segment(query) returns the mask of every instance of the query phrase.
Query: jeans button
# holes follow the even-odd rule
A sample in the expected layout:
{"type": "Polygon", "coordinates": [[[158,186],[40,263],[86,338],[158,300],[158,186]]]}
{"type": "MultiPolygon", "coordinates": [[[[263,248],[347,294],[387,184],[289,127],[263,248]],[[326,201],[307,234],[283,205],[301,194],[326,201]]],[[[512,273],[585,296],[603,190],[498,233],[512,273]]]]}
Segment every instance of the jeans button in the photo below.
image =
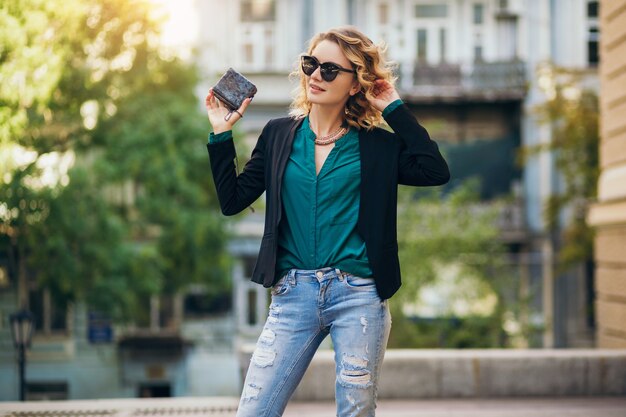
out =
{"type": "Polygon", "coordinates": [[[323,276],[324,275],[322,271],[317,271],[316,274],[317,277],[321,279],[323,276]]]}

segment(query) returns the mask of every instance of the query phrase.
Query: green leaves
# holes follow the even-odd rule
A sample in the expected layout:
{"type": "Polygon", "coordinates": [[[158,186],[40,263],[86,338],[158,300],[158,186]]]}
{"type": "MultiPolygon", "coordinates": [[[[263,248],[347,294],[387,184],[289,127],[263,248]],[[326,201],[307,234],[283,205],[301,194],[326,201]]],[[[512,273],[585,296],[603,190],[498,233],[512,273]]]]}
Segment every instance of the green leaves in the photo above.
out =
{"type": "Polygon", "coordinates": [[[406,293],[419,290],[420,286],[436,278],[436,265],[457,262],[464,260],[467,267],[479,267],[485,262],[481,254],[497,254],[503,252],[498,239],[498,228],[494,220],[498,215],[500,209],[497,203],[486,205],[480,204],[478,198],[478,183],[468,180],[462,187],[458,187],[445,198],[438,192],[414,200],[412,190],[404,187],[400,188],[398,218],[399,246],[403,275],[407,276],[407,286],[412,288],[406,293]]]}
{"type": "Polygon", "coordinates": [[[91,306],[120,320],[141,316],[150,295],[173,294],[191,283],[207,283],[216,295],[230,289],[223,269],[225,234],[211,180],[205,145],[208,125],[193,93],[199,78],[196,67],[174,58],[163,58],[158,41],[159,25],[151,18],[148,0],[17,0],[0,4],[0,147],[2,151],[0,180],[0,249],[10,254],[13,274],[23,281],[29,274],[61,301],[86,300],[91,306]],[[44,162],[70,156],[75,162],[68,172],[59,164],[44,162]]]}
{"type": "Polygon", "coordinates": [[[403,187],[399,188],[398,222],[399,253],[403,279],[402,289],[393,299],[391,305],[395,312],[390,347],[471,347],[500,346],[501,342],[503,310],[514,308],[515,294],[509,294],[516,285],[513,274],[506,268],[504,244],[500,241],[498,222],[506,199],[481,203],[479,198],[480,184],[474,180],[468,180],[445,196],[441,189],[418,189],[403,187]],[[459,342],[441,342],[441,335],[432,334],[441,331],[441,325],[430,326],[425,322],[419,325],[410,322],[405,313],[419,315],[425,308],[433,314],[429,319],[443,320],[454,319],[456,324],[448,329],[446,339],[459,342]],[[461,334],[473,326],[488,323],[489,333],[472,339],[461,334]],[[436,305],[426,306],[421,304],[426,293],[433,303],[433,297],[438,298],[436,305]]]}
{"type": "Polygon", "coordinates": [[[549,99],[544,103],[535,107],[533,112],[540,122],[551,128],[551,141],[543,145],[530,146],[525,149],[522,163],[544,151],[553,151],[556,167],[563,177],[564,187],[562,191],[551,196],[545,203],[544,216],[548,229],[554,232],[561,231],[561,242],[558,249],[557,264],[557,274],[580,262],[586,262],[593,257],[593,230],[586,223],[586,212],[590,202],[596,198],[599,173],[599,110],[598,97],[594,91],[584,87],[584,72],[566,69],[547,64],[539,68],[540,86],[549,99]],[[571,208],[573,214],[565,225],[560,224],[561,213],[565,207],[571,208]]]}
{"type": "Polygon", "coordinates": [[[71,53],[66,42],[78,26],[77,16],[82,8],[77,0],[18,0],[4,2],[0,8],[0,110],[0,146],[11,142],[28,143],[30,135],[33,121],[41,122],[51,117],[50,105],[62,76],[63,71],[71,53]]]}

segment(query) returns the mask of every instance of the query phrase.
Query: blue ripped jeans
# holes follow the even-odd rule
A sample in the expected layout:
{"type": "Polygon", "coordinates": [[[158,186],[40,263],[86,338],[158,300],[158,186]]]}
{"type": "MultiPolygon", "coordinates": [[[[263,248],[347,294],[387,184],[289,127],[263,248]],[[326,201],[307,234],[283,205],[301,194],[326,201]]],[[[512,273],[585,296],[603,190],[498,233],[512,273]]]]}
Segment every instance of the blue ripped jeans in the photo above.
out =
{"type": "Polygon", "coordinates": [[[338,416],[375,416],[377,382],[391,326],[391,319],[387,303],[379,298],[372,278],[361,278],[330,267],[316,270],[301,270],[293,269],[278,281],[272,289],[272,299],[267,320],[258,341],[246,376],[238,410],[237,417],[274,417],[281,416],[290,398],[304,374],[315,352],[324,338],[330,333],[334,347],[336,369],[335,392],[338,416]]]}

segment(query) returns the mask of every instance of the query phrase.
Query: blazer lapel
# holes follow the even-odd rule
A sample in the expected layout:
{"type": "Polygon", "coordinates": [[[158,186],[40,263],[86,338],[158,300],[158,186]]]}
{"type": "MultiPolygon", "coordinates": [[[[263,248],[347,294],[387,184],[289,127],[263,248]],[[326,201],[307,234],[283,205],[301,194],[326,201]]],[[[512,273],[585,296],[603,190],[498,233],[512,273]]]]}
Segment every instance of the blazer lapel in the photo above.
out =
{"type": "Polygon", "coordinates": [[[275,148],[276,154],[274,158],[275,164],[270,168],[275,171],[273,176],[276,180],[276,196],[278,209],[276,225],[279,223],[282,216],[282,201],[280,197],[282,188],[283,177],[287,162],[289,158],[297,129],[303,122],[304,118],[292,120],[288,126],[288,129],[280,131],[286,131],[287,133],[276,138],[277,143],[275,148]]]}

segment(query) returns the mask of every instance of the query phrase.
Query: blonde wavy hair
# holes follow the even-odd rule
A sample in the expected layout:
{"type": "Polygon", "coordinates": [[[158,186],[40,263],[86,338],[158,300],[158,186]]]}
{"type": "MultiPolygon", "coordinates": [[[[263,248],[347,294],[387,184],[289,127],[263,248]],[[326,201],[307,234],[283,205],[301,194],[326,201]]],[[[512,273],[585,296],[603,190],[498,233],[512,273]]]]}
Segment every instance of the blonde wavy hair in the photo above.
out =
{"type": "MultiPolygon", "coordinates": [[[[375,79],[384,79],[394,85],[397,79],[394,75],[395,62],[386,59],[387,45],[383,42],[375,44],[366,36],[353,26],[341,26],[317,34],[309,42],[307,55],[310,55],[317,45],[325,39],[334,42],[338,45],[357,72],[356,77],[361,87],[361,91],[350,97],[346,102],[344,120],[347,124],[356,128],[370,130],[384,122],[381,112],[369,104],[366,97],[372,97],[375,79]]],[[[294,118],[302,118],[309,114],[312,104],[307,98],[306,89],[307,77],[300,68],[300,55],[294,65],[294,69],[289,75],[289,79],[299,81],[298,86],[293,92],[294,98],[289,108],[289,115],[294,118]]]]}

